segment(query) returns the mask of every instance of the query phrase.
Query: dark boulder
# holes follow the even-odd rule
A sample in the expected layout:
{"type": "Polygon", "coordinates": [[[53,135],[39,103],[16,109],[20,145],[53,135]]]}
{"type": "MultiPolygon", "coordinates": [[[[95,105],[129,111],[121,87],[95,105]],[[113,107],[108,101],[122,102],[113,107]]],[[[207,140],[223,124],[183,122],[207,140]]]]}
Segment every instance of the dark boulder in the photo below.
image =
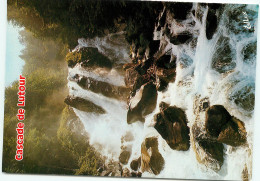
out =
{"type": "Polygon", "coordinates": [[[218,141],[225,144],[233,146],[240,146],[246,143],[247,139],[247,133],[245,129],[244,123],[236,118],[235,117],[231,117],[233,118],[223,127],[221,132],[220,133],[218,137],[218,141]]]}
{"type": "Polygon", "coordinates": [[[196,158],[198,162],[213,170],[218,171],[220,170],[224,160],[224,154],[223,150],[224,148],[223,144],[216,141],[216,139],[211,139],[211,137],[208,137],[202,129],[203,128],[196,123],[192,126],[192,128],[193,144],[193,148],[196,154],[196,158]]]}
{"type": "Polygon", "coordinates": [[[175,2],[169,2],[171,3],[166,3],[166,8],[167,6],[169,10],[174,14],[174,18],[177,20],[185,20],[193,5],[192,3],[175,2]]]}
{"type": "Polygon", "coordinates": [[[130,168],[135,171],[136,171],[140,168],[141,164],[141,157],[137,158],[139,159],[132,160],[132,162],[130,164],[130,168]]]}
{"type": "Polygon", "coordinates": [[[213,105],[215,106],[211,106],[206,112],[206,120],[205,124],[206,130],[209,135],[214,137],[217,138],[222,129],[224,125],[226,125],[231,118],[231,116],[228,111],[223,107],[225,106],[219,105],[213,105]]]}
{"type": "Polygon", "coordinates": [[[79,97],[75,97],[67,96],[67,98],[65,98],[64,102],[68,105],[82,111],[87,112],[92,112],[101,114],[105,114],[106,112],[103,108],[97,105],[92,102],[79,97]]]}
{"type": "Polygon", "coordinates": [[[100,53],[99,52],[97,48],[93,48],[87,47],[89,48],[81,48],[80,50],[72,52],[69,52],[66,56],[66,60],[68,64],[69,67],[74,67],[77,63],[81,63],[83,67],[99,67],[112,69],[112,63],[107,57],[100,53]]]}
{"type": "Polygon", "coordinates": [[[131,155],[131,153],[129,151],[125,150],[121,152],[119,158],[120,163],[124,164],[125,166],[127,164],[131,155]]]}
{"type": "Polygon", "coordinates": [[[232,70],[236,67],[236,63],[233,61],[233,57],[235,57],[235,55],[231,48],[231,46],[229,42],[231,40],[227,37],[225,37],[221,36],[218,41],[217,43],[217,47],[213,55],[212,60],[212,68],[215,70],[220,73],[224,73],[228,72],[232,70]]]}
{"type": "Polygon", "coordinates": [[[189,32],[183,32],[172,36],[171,38],[170,36],[170,42],[175,45],[178,45],[186,43],[190,41],[191,39],[192,41],[192,34],[189,32]]]}
{"type": "MultiPolygon", "coordinates": [[[[204,150],[207,155],[208,158],[210,158],[211,162],[217,161],[218,165],[219,163],[219,168],[223,165],[224,159],[224,153],[223,151],[224,147],[222,143],[218,143],[218,142],[205,139],[202,139],[198,141],[199,146],[204,150]]],[[[206,157],[205,159],[207,159],[206,157]]]]}
{"type": "Polygon", "coordinates": [[[158,40],[154,41],[151,41],[149,44],[149,57],[152,57],[159,49],[160,45],[160,41],[158,40]]]}
{"type": "Polygon", "coordinates": [[[158,142],[157,138],[153,137],[151,137],[145,139],[141,146],[141,168],[142,172],[148,171],[152,171],[155,175],[157,175],[161,172],[164,167],[165,162],[162,156],[159,152],[158,147],[158,142]]]}
{"type": "Polygon", "coordinates": [[[217,16],[216,15],[216,11],[209,9],[208,12],[206,22],[206,36],[208,40],[212,39],[213,36],[216,31],[218,24],[217,16]]]}
{"type": "Polygon", "coordinates": [[[157,95],[156,86],[152,83],[151,82],[142,86],[139,91],[135,94],[135,96],[130,99],[129,108],[127,115],[127,123],[129,124],[138,121],[144,121],[144,117],[149,114],[155,109],[157,100],[157,95]]]}
{"type": "MultiPolygon", "coordinates": [[[[161,108],[161,112],[155,115],[155,119],[156,123],[154,127],[162,137],[164,139],[165,139],[168,144],[172,149],[177,150],[181,150],[185,151],[189,149],[190,145],[189,140],[190,142],[189,133],[189,129],[187,125],[186,115],[185,115],[184,111],[174,106],[173,107],[161,108]]],[[[160,104],[160,106],[165,107],[165,104],[160,104]]]]}
{"type": "Polygon", "coordinates": [[[77,80],[78,85],[85,89],[90,90],[90,91],[104,95],[104,96],[116,99],[125,100],[127,99],[129,93],[129,89],[125,87],[121,86],[117,86],[107,83],[108,82],[99,81],[89,77],[81,77],[77,80]]]}

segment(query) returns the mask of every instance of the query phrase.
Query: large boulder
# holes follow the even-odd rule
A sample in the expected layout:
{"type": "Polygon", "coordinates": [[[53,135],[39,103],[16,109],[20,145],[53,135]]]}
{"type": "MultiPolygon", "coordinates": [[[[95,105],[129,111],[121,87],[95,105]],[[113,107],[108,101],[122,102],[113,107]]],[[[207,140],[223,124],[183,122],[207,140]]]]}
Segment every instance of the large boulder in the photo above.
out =
{"type": "Polygon", "coordinates": [[[112,63],[107,57],[100,53],[99,52],[97,48],[93,48],[87,47],[89,48],[82,48],[78,50],[71,52],[69,52],[66,56],[66,60],[68,64],[68,66],[73,68],[77,63],[82,63],[82,66],[87,67],[99,67],[112,69],[112,63]]]}
{"type": "Polygon", "coordinates": [[[121,152],[121,153],[119,157],[119,159],[120,163],[125,164],[123,165],[127,164],[131,155],[129,151],[125,151],[121,152]]]}
{"type": "Polygon", "coordinates": [[[154,175],[158,175],[161,172],[164,167],[164,164],[165,162],[162,156],[159,152],[158,147],[158,141],[156,137],[150,137],[145,139],[141,146],[141,171],[143,172],[147,171],[156,174],[154,175]]]}
{"type": "Polygon", "coordinates": [[[217,138],[222,129],[224,125],[226,125],[231,118],[231,116],[228,111],[223,107],[225,106],[219,105],[214,105],[207,109],[206,114],[206,119],[205,124],[206,130],[209,135],[214,137],[217,138]]]}
{"type": "Polygon", "coordinates": [[[172,36],[171,38],[170,36],[170,42],[175,45],[178,45],[186,43],[190,41],[191,39],[192,41],[192,34],[189,32],[183,32],[172,36]]]}
{"type": "Polygon", "coordinates": [[[77,81],[78,85],[85,89],[90,90],[90,91],[104,95],[104,96],[116,99],[125,100],[127,99],[129,93],[129,89],[125,87],[121,86],[117,86],[107,83],[108,82],[99,81],[89,77],[80,77],[74,81],[77,81]]]}
{"type": "Polygon", "coordinates": [[[137,159],[132,160],[132,162],[130,164],[130,168],[135,171],[136,171],[140,168],[141,164],[141,157],[140,157],[137,159]]]}
{"type": "Polygon", "coordinates": [[[213,36],[216,31],[218,24],[216,13],[216,11],[213,11],[215,10],[209,8],[206,21],[206,36],[208,40],[212,39],[213,36]]]}
{"type": "Polygon", "coordinates": [[[187,123],[186,116],[183,110],[174,106],[170,107],[167,107],[167,104],[160,104],[161,110],[161,112],[155,115],[155,119],[156,123],[154,127],[162,137],[164,139],[165,139],[168,144],[172,149],[177,150],[181,150],[185,151],[189,149],[190,145],[189,130],[187,123]]]}
{"type": "Polygon", "coordinates": [[[245,144],[247,140],[247,133],[245,129],[244,123],[236,118],[235,117],[231,117],[233,118],[223,127],[221,132],[220,133],[218,137],[218,141],[225,144],[233,146],[239,146],[245,144]]]}
{"type": "Polygon", "coordinates": [[[212,68],[218,72],[221,73],[225,73],[231,71],[236,67],[236,63],[233,60],[234,56],[235,58],[235,54],[233,51],[229,42],[231,40],[227,37],[225,37],[221,36],[218,40],[216,49],[213,55],[212,60],[212,68]]]}
{"type": "Polygon", "coordinates": [[[214,139],[211,139],[211,137],[208,137],[202,129],[203,128],[196,123],[192,126],[192,133],[193,139],[192,144],[193,142],[193,148],[195,152],[196,156],[198,162],[213,170],[218,171],[220,170],[224,160],[224,154],[223,150],[224,148],[223,144],[218,142],[214,139]]]}
{"type": "Polygon", "coordinates": [[[156,86],[152,83],[151,82],[144,85],[140,88],[138,92],[136,92],[135,96],[130,99],[129,108],[127,115],[127,123],[129,124],[137,121],[141,121],[144,122],[144,117],[149,114],[155,109],[157,100],[157,95],[156,86]]]}
{"type": "Polygon", "coordinates": [[[92,112],[100,114],[105,114],[106,112],[103,108],[97,105],[92,102],[79,97],[75,97],[67,96],[67,98],[65,98],[64,102],[68,105],[82,111],[87,112],[92,112]]]}

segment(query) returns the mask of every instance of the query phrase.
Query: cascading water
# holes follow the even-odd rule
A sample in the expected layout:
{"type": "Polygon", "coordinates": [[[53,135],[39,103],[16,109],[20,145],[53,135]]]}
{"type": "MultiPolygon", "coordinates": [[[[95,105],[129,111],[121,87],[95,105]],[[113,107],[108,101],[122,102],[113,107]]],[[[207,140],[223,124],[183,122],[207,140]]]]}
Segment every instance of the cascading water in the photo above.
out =
{"type": "MultiPolygon", "coordinates": [[[[71,79],[76,74],[87,77],[116,86],[124,86],[124,76],[114,68],[110,70],[97,68],[93,70],[86,70],[79,65],[69,69],[69,81],[70,95],[88,100],[103,108],[106,112],[105,114],[89,113],[75,109],[73,110],[84,124],[86,130],[89,134],[90,142],[97,150],[109,160],[117,161],[123,146],[131,153],[129,160],[137,159],[141,154],[141,145],[145,137],[158,137],[158,149],[165,161],[163,170],[157,175],[147,172],[142,173],[142,177],[198,179],[242,180],[241,175],[246,166],[250,179],[252,158],[253,134],[254,86],[255,80],[256,50],[257,6],[235,5],[226,5],[218,15],[218,27],[212,38],[208,39],[206,34],[208,7],[194,3],[191,12],[187,15],[188,19],[180,23],[175,21],[169,11],[166,17],[171,33],[178,33],[186,30],[193,34],[193,40],[186,44],[176,45],[172,44],[167,36],[157,32],[161,41],[159,52],[167,52],[171,51],[171,55],[177,57],[176,64],[176,78],[174,83],[169,83],[167,90],[163,92],[158,92],[156,108],[152,113],[147,115],[144,123],[138,122],[127,124],[127,102],[112,98],[84,89],[71,79]],[[195,140],[191,138],[191,146],[188,151],[177,151],[172,149],[154,128],[154,115],[159,112],[159,104],[163,101],[169,104],[183,109],[187,115],[188,125],[190,129],[196,124],[202,126],[205,121],[205,114],[197,111],[196,104],[206,98],[211,105],[223,105],[229,113],[244,122],[247,133],[247,144],[236,148],[224,144],[224,163],[218,171],[212,169],[206,164],[202,164],[197,161],[195,140]],[[254,32],[243,27],[244,11],[248,14],[254,32]]],[[[110,58],[116,67],[129,62],[129,47],[124,38],[124,33],[120,32],[116,34],[110,34],[104,38],[80,39],[77,49],[84,47],[95,47],[104,55],[110,58]]],[[[130,161],[124,166],[130,169],[130,161]]],[[[190,137],[194,136],[191,130],[190,137]]]]}

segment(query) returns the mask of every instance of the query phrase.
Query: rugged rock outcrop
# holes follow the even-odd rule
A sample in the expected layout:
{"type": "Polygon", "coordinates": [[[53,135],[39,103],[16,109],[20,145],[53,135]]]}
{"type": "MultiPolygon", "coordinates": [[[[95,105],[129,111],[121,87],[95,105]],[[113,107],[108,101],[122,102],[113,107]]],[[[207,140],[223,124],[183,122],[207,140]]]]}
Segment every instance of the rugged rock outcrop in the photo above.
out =
{"type": "Polygon", "coordinates": [[[172,106],[168,107],[168,105],[164,103],[160,103],[161,112],[157,114],[156,114],[154,120],[155,118],[156,123],[154,127],[158,132],[166,141],[171,148],[175,150],[181,150],[185,151],[189,149],[190,145],[189,140],[190,142],[189,133],[189,129],[187,125],[187,122],[185,112],[179,108],[172,106]]]}
{"type": "Polygon", "coordinates": [[[99,52],[97,48],[93,48],[89,47],[87,48],[82,48],[73,52],[69,52],[66,56],[66,60],[68,64],[68,66],[73,68],[77,63],[81,63],[83,67],[99,67],[112,69],[112,63],[107,57],[100,53],[99,52]]]}
{"type": "Polygon", "coordinates": [[[170,42],[175,45],[178,45],[186,43],[192,39],[192,34],[188,32],[184,32],[177,34],[170,37],[170,42]]]}
{"type": "Polygon", "coordinates": [[[206,112],[206,118],[205,125],[207,133],[212,136],[217,138],[219,134],[220,133],[223,126],[226,125],[231,118],[231,116],[228,112],[224,107],[225,106],[219,105],[213,105],[215,106],[211,106],[206,112]]]}
{"type": "Polygon", "coordinates": [[[130,168],[135,171],[136,171],[140,168],[141,164],[141,157],[137,158],[139,159],[132,160],[132,162],[130,164],[130,168]]]}
{"type": "Polygon", "coordinates": [[[140,88],[138,92],[136,92],[135,96],[130,99],[129,108],[127,115],[127,123],[129,124],[138,121],[144,121],[144,117],[149,114],[155,109],[157,100],[157,95],[156,86],[152,83],[151,82],[144,85],[140,88]]]}
{"type": "Polygon", "coordinates": [[[247,131],[246,133],[245,127],[243,122],[234,117],[232,117],[230,121],[223,127],[219,135],[217,140],[222,143],[233,146],[239,146],[245,144],[247,140],[246,135],[247,137],[247,131]]]}
{"type": "Polygon", "coordinates": [[[162,170],[164,166],[164,160],[162,156],[158,150],[158,141],[156,137],[150,137],[145,139],[141,146],[141,171],[143,172],[147,171],[156,174],[154,175],[158,175],[162,170]]]}
{"type": "Polygon", "coordinates": [[[77,82],[79,86],[85,89],[92,91],[92,92],[101,94],[107,97],[108,97],[121,100],[126,100],[130,92],[128,88],[121,86],[116,86],[106,82],[96,80],[90,77],[79,76],[77,73],[72,79],[77,82]]]}
{"type": "Polygon", "coordinates": [[[82,111],[87,112],[94,112],[100,114],[105,114],[106,112],[103,108],[97,105],[92,102],[79,97],[75,97],[67,96],[67,98],[65,98],[64,102],[68,105],[82,111]]]}

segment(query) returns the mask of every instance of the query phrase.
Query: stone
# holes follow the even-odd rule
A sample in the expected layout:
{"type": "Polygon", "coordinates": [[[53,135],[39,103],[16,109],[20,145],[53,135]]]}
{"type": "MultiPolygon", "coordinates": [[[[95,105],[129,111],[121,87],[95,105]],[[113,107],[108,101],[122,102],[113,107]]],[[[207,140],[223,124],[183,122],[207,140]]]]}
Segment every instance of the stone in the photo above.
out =
{"type": "Polygon", "coordinates": [[[120,163],[124,164],[125,166],[127,164],[131,155],[132,154],[128,151],[125,150],[121,152],[119,158],[120,163]]]}
{"type": "Polygon", "coordinates": [[[185,20],[193,5],[192,3],[174,2],[169,2],[171,3],[167,3],[166,5],[168,8],[173,14],[175,19],[178,20],[185,20]]]}
{"type": "Polygon", "coordinates": [[[135,96],[130,99],[129,108],[127,115],[127,123],[130,124],[134,122],[139,121],[144,122],[144,117],[149,114],[155,109],[157,100],[157,95],[156,86],[152,83],[151,82],[142,86],[135,96]]]}
{"type": "Polygon", "coordinates": [[[90,77],[81,77],[77,79],[76,80],[79,86],[87,90],[89,90],[95,93],[101,94],[107,97],[126,101],[129,93],[130,91],[129,89],[123,86],[117,86],[110,84],[106,82],[96,80],[90,77]]]}
{"type": "Polygon", "coordinates": [[[223,144],[216,141],[216,139],[211,139],[211,137],[208,137],[204,130],[203,130],[202,126],[199,126],[196,122],[192,127],[192,132],[193,140],[192,142],[194,151],[195,151],[197,161],[202,164],[211,169],[215,171],[219,171],[220,170],[224,160],[224,154],[223,150],[224,148],[223,144]]]}
{"type": "Polygon", "coordinates": [[[141,146],[141,171],[143,172],[147,171],[156,174],[154,175],[158,175],[161,172],[164,167],[165,162],[162,156],[159,152],[158,147],[158,141],[156,137],[150,137],[145,139],[141,146]]]}
{"type": "Polygon", "coordinates": [[[130,163],[130,168],[135,171],[136,171],[140,168],[141,164],[141,157],[137,158],[139,159],[132,160],[131,165],[130,163]]]}
{"type": "Polygon", "coordinates": [[[212,68],[218,72],[221,73],[225,73],[231,71],[236,67],[236,63],[233,61],[233,57],[235,57],[235,55],[231,48],[231,46],[229,42],[231,40],[227,37],[225,37],[221,36],[218,41],[217,44],[217,46],[212,58],[212,68]]]}
{"type": "Polygon", "coordinates": [[[247,139],[247,133],[245,129],[244,123],[236,118],[234,117],[232,117],[231,121],[230,121],[223,127],[221,132],[220,133],[218,137],[218,141],[225,144],[232,146],[240,146],[246,143],[247,139]]]}
{"type": "Polygon", "coordinates": [[[216,31],[218,24],[217,15],[216,17],[216,12],[213,10],[209,9],[208,12],[206,20],[206,36],[208,40],[212,39],[213,36],[216,31]]]}
{"type": "Polygon", "coordinates": [[[228,111],[223,107],[225,106],[219,105],[214,105],[207,109],[206,113],[206,117],[205,126],[207,133],[211,136],[217,138],[222,129],[227,123],[231,118],[231,116],[228,111]]]}
{"type": "Polygon", "coordinates": [[[192,41],[192,34],[189,32],[183,32],[172,36],[171,38],[170,36],[170,42],[175,45],[179,45],[181,44],[188,43],[191,39],[192,41]]]}
{"type": "Polygon", "coordinates": [[[160,103],[161,111],[161,112],[155,115],[154,119],[155,119],[156,123],[154,127],[171,148],[175,150],[180,150],[185,151],[189,149],[190,145],[189,140],[190,142],[189,133],[189,129],[187,125],[186,115],[185,114],[183,110],[174,106],[165,108],[167,105],[165,107],[165,103],[161,104],[160,103]]]}
{"type": "Polygon", "coordinates": [[[67,62],[69,67],[73,68],[77,63],[81,63],[83,67],[99,67],[111,69],[112,67],[112,63],[107,57],[100,53],[99,52],[97,48],[87,47],[89,48],[82,48],[78,50],[73,52],[69,52],[66,56],[66,60],[67,62]]]}
{"type": "Polygon", "coordinates": [[[68,105],[82,111],[87,112],[92,112],[100,114],[105,114],[106,112],[103,108],[97,105],[92,102],[82,98],[78,97],[67,96],[67,98],[65,98],[64,102],[68,105]]]}

